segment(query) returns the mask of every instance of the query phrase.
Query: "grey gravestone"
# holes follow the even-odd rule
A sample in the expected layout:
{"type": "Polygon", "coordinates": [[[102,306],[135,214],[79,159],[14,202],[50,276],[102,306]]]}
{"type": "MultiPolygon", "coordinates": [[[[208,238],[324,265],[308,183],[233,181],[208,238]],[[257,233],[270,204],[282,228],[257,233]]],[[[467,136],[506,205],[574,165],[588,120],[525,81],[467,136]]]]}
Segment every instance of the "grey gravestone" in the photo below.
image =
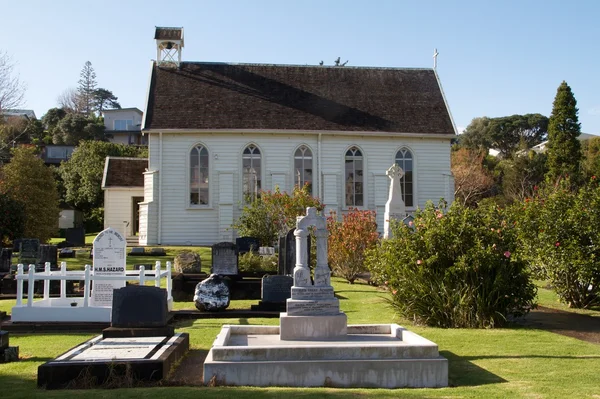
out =
{"type": "Polygon", "coordinates": [[[12,252],[13,251],[9,248],[2,248],[0,254],[0,273],[7,273],[10,271],[12,252]]]}
{"type": "Polygon", "coordinates": [[[38,239],[33,239],[23,238],[20,243],[19,254],[19,259],[18,263],[29,264],[37,264],[39,257],[39,250],[40,244],[38,239]]]}
{"type": "Polygon", "coordinates": [[[76,228],[67,228],[65,234],[65,240],[70,243],[71,246],[80,247],[85,246],[85,231],[83,227],[76,228]]]}
{"type": "Polygon", "coordinates": [[[194,302],[197,309],[203,311],[218,311],[226,309],[229,305],[230,301],[230,292],[228,284],[222,276],[215,274],[211,274],[211,276],[198,284],[195,289],[194,302]]]}
{"type": "Polygon", "coordinates": [[[279,275],[275,276],[267,276],[262,277],[262,282],[261,297],[263,302],[268,302],[285,303],[287,299],[291,297],[291,288],[293,285],[293,278],[290,276],[283,276],[279,275]]]}
{"type": "Polygon", "coordinates": [[[146,255],[146,253],[144,247],[133,247],[129,253],[128,255],[131,256],[142,256],[146,255]]]}
{"type": "Polygon", "coordinates": [[[50,262],[51,269],[57,269],[57,247],[54,245],[45,245],[43,244],[39,246],[39,256],[40,262],[43,266],[46,262],[50,262]]]}
{"type": "Polygon", "coordinates": [[[212,274],[227,275],[238,275],[238,256],[236,248],[236,245],[230,242],[223,242],[212,245],[212,265],[211,272],[212,274]]]}
{"type": "Polygon", "coordinates": [[[168,310],[166,290],[157,287],[130,285],[119,289],[115,289],[113,293],[112,312],[111,326],[119,328],[133,328],[162,327],[167,325],[168,310]]]}
{"type": "Polygon", "coordinates": [[[240,237],[236,239],[236,243],[237,249],[239,254],[243,254],[249,252],[259,252],[260,242],[257,238],[251,237],[240,237]]]}
{"type": "MultiPolygon", "coordinates": [[[[280,239],[280,258],[278,275],[292,275],[296,262],[296,238],[294,234],[295,229],[291,229],[286,236],[280,239]]],[[[310,234],[307,238],[307,260],[309,266],[310,264],[311,258],[310,254],[311,240],[310,234]]]]}

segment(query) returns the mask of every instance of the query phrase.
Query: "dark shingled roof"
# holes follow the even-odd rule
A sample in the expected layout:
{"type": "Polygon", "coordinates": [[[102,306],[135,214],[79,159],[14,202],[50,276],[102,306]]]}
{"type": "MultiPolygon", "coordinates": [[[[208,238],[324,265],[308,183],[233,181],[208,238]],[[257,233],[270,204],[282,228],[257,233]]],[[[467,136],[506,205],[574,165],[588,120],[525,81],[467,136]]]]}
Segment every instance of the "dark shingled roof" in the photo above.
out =
{"type": "Polygon", "coordinates": [[[148,159],[144,158],[133,158],[111,157],[107,157],[104,174],[103,183],[102,187],[144,187],[144,178],[143,174],[148,166],[148,159]]]}
{"type": "Polygon", "coordinates": [[[184,62],[178,69],[153,68],[145,124],[145,129],[255,129],[337,131],[374,131],[428,134],[454,134],[454,128],[433,69],[372,68],[368,67],[338,67],[184,62]]]}
{"type": "Polygon", "coordinates": [[[182,40],[182,35],[183,29],[175,27],[156,27],[154,39],[159,40],[182,40]]]}

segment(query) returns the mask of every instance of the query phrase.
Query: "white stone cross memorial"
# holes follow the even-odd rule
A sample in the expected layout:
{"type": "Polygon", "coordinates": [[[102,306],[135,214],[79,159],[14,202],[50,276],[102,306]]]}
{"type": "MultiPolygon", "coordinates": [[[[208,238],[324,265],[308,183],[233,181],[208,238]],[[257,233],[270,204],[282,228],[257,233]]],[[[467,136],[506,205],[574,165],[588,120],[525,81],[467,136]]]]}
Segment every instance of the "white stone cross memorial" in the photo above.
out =
{"type": "MultiPolygon", "coordinates": [[[[107,228],[96,236],[93,242],[93,268],[94,276],[124,276],[126,267],[126,240],[119,232],[111,228],[107,228]]],[[[112,306],[113,294],[113,290],[124,287],[125,281],[110,281],[94,280],[92,288],[92,306],[112,306]]]]}
{"type": "Polygon", "coordinates": [[[390,183],[389,196],[385,206],[384,221],[384,239],[391,238],[392,234],[391,235],[390,220],[401,220],[406,216],[405,205],[402,196],[402,192],[400,180],[404,175],[404,172],[398,164],[394,163],[386,172],[386,174],[390,179],[390,183]]]}
{"type": "Polygon", "coordinates": [[[347,316],[339,309],[339,300],[335,297],[333,288],[330,283],[330,271],[327,260],[327,244],[328,234],[325,217],[316,214],[316,207],[307,208],[307,214],[297,218],[297,227],[294,233],[296,240],[296,264],[293,272],[294,284],[291,289],[291,297],[287,301],[287,312],[280,315],[280,340],[305,340],[344,337],[347,333],[347,316]],[[315,226],[315,231],[317,251],[317,260],[314,272],[314,284],[311,280],[311,273],[307,261],[307,238],[310,226],[315,226]]]}

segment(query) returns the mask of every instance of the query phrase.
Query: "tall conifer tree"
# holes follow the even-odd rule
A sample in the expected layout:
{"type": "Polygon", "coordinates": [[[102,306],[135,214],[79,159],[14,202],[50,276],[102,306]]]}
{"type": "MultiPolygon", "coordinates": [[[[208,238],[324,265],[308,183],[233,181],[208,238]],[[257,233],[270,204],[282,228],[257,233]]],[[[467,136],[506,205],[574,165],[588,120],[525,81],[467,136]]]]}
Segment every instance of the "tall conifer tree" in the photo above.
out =
{"type": "Polygon", "coordinates": [[[95,108],[95,95],[96,85],[97,85],[95,72],[90,61],[86,61],[81,71],[80,76],[79,85],[77,91],[80,109],[85,116],[90,116],[95,108]]]}
{"type": "Polygon", "coordinates": [[[552,180],[567,175],[574,179],[578,179],[580,172],[580,165],[582,156],[580,143],[578,139],[581,132],[577,114],[576,100],[568,84],[564,80],[558,88],[548,126],[548,148],[547,152],[548,156],[547,160],[548,172],[547,176],[552,180]]]}

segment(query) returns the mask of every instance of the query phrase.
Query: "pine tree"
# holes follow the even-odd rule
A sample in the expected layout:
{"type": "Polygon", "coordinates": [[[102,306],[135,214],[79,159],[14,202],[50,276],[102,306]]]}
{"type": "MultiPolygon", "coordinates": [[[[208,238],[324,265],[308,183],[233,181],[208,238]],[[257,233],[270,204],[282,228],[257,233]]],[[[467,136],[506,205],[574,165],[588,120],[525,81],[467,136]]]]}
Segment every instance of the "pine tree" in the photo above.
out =
{"type": "Polygon", "coordinates": [[[79,85],[77,91],[81,111],[86,116],[90,116],[95,108],[95,95],[96,85],[97,85],[95,72],[90,61],[86,61],[80,73],[80,78],[78,82],[79,85]]]}
{"type": "Polygon", "coordinates": [[[24,237],[38,238],[43,242],[56,235],[58,229],[59,207],[59,197],[53,173],[36,154],[34,149],[29,147],[19,147],[14,150],[12,161],[1,169],[0,193],[6,194],[11,198],[19,201],[23,204],[25,211],[25,220],[23,232],[24,237]]]}
{"type": "Polygon", "coordinates": [[[558,88],[548,126],[548,148],[547,152],[548,156],[547,160],[548,172],[547,177],[552,181],[564,176],[568,176],[575,180],[579,179],[580,169],[580,165],[582,157],[581,146],[578,138],[581,132],[577,114],[576,100],[570,88],[564,80],[558,88]]]}

